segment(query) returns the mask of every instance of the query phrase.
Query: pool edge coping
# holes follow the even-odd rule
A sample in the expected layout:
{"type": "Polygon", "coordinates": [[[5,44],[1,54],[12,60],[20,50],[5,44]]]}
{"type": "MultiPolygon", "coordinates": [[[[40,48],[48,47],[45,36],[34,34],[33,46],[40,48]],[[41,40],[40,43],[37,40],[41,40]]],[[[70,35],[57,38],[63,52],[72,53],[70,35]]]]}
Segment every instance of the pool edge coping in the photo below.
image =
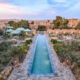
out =
{"type": "MultiPolygon", "coordinates": [[[[36,41],[35,39],[34,45],[32,51],[32,52],[29,63],[28,64],[27,74],[31,76],[31,77],[38,76],[36,77],[40,76],[38,77],[42,76],[46,76],[44,77],[49,76],[54,76],[55,73],[57,73],[56,68],[56,66],[54,64],[54,60],[52,58],[52,54],[50,49],[49,40],[48,42],[46,34],[44,34],[46,37],[46,45],[48,49],[48,53],[50,61],[51,66],[53,73],[45,74],[31,74],[31,71],[34,59],[36,46],[37,44],[37,40],[38,40],[36,35],[36,41]],[[55,70],[55,71],[54,72],[54,70],[55,70]]],[[[38,34],[37,33],[37,35],[38,35],[38,34]]]]}

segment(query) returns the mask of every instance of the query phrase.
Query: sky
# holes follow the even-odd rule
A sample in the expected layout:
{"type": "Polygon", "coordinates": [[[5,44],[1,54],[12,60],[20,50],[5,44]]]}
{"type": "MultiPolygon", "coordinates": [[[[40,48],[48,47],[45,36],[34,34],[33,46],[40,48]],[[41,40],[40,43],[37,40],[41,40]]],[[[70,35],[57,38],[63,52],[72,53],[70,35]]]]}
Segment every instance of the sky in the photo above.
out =
{"type": "Polygon", "coordinates": [[[51,19],[55,19],[56,16],[61,16],[65,18],[76,18],[80,19],[80,0],[0,0],[0,19],[22,19],[37,20],[44,20],[48,19],[46,20],[50,19],[53,20],[51,19]]]}

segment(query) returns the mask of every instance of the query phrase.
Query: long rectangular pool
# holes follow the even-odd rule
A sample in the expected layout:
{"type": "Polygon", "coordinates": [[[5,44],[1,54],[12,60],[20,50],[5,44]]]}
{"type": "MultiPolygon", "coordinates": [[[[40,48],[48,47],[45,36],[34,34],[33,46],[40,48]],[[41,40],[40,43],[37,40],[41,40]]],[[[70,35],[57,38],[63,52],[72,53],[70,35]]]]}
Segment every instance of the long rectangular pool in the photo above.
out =
{"type": "Polygon", "coordinates": [[[42,34],[38,34],[37,37],[34,48],[31,58],[31,60],[29,64],[28,73],[31,75],[48,75],[52,74],[53,75],[56,70],[54,66],[53,61],[51,57],[51,55],[49,47],[46,36],[42,34]]]}

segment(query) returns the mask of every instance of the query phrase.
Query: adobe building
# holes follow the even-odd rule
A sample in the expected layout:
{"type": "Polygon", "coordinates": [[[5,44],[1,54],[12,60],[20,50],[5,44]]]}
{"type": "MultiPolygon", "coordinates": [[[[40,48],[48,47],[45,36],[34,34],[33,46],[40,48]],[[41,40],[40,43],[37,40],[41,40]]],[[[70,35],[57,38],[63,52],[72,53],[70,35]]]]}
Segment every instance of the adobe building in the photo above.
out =
{"type": "Polygon", "coordinates": [[[45,26],[47,30],[48,29],[49,29],[53,27],[52,21],[50,20],[40,20],[42,21],[38,20],[40,21],[34,21],[34,24],[31,24],[31,21],[29,21],[31,29],[33,28],[38,29],[39,24],[41,26],[45,26]]]}
{"type": "Polygon", "coordinates": [[[76,19],[72,18],[74,19],[68,19],[69,21],[68,26],[72,28],[75,28],[80,21],[80,20],[76,19]]]}

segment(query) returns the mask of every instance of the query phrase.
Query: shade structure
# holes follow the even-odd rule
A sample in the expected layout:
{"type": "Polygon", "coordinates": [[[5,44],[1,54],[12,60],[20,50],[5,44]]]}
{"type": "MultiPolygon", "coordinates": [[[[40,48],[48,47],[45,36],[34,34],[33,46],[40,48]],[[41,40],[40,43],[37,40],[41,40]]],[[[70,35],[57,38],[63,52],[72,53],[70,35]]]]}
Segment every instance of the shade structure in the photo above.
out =
{"type": "Polygon", "coordinates": [[[31,30],[29,29],[25,29],[25,32],[31,32],[31,30]]]}
{"type": "Polygon", "coordinates": [[[7,32],[13,32],[15,30],[9,29],[7,30],[5,31],[7,32]]]}
{"type": "Polygon", "coordinates": [[[27,28],[27,29],[20,27],[15,30],[9,29],[7,29],[6,32],[9,32],[11,35],[16,34],[16,35],[20,34],[21,31],[29,33],[27,32],[31,32],[31,30],[27,28]]]}
{"type": "Polygon", "coordinates": [[[21,31],[15,30],[12,32],[10,33],[12,34],[16,34],[16,35],[20,34],[21,31]]]}
{"type": "Polygon", "coordinates": [[[10,26],[7,26],[7,29],[12,29],[14,27],[10,26]]]}
{"type": "Polygon", "coordinates": [[[15,30],[20,31],[25,31],[25,29],[21,27],[22,28],[18,28],[15,30]]]}

